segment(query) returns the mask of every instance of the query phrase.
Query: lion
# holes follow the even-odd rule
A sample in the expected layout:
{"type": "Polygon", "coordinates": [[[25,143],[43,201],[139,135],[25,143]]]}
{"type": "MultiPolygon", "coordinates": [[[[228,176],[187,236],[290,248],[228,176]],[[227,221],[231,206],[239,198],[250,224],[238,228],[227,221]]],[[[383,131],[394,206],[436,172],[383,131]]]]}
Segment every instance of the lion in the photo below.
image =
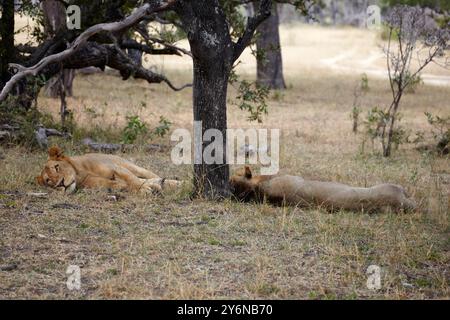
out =
{"type": "Polygon", "coordinates": [[[48,159],[41,173],[36,179],[39,185],[49,187],[69,194],[75,192],[77,188],[100,189],[105,189],[117,191],[124,191],[150,193],[157,193],[171,189],[176,189],[181,185],[181,181],[163,179],[154,173],[138,166],[118,156],[106,154],[95,153],[91,153],[79,156],[67,157],[59,147],[55,146],[48,149],[48,159]]]}
{"type": "Polygon", "coordinates": [[[247,166],[236,171],[234,175],[230,178],[230,184],[232,192],[237,199],[241,201],[266,201],[273,204],[291,205],[310,208],[315,206],[322,207],[330,211],[344,210],[374,212],[389,207],[396,211],[402,210],[409,211],[415,210],[417,207],[413,199],[409,198],[404,188],[400,186],[391,184],[382,184],[367,188],[353,187],[341,183],[316,181],[306,180],[298,176],[284,175],[262,176],[254,176],[249,166],[247,166]]]}

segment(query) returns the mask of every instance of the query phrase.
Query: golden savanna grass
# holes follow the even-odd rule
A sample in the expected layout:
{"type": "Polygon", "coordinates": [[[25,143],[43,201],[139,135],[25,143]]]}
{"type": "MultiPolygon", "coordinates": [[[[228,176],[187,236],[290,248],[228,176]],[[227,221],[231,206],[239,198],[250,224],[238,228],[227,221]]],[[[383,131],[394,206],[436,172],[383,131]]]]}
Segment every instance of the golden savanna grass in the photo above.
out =
{"type": "MultiPolygon", "coordinates": [[[[7,298],[121,299],[126,298],[237,298],[376,299],[449,298],[449,208],[450,174],[449,159],[419,152],[410,144],[402,145],[389,160],[378,155],[376,146],[367,141],[362,151],[363,133],[353,134],[351,116],[354,89],[361,77],[360,71],[341,67],[383,68],[382,62],[370,55],[379,51],[380,40],[376,33],[348,28],[334,29],[299,26],[282,27],[283,52],[288,90],[270,94],[269,113],[263,124],[248,123],[245,114],[234,105],[235,88],[229,88],[229,127],[281,128],[281,172],[300,175],[306,178],[335,181],[361,186],[389,182],[403,185],[419,202],[421,209],[411,214],[342,212],[329,214],[322,210],[308,210],[239,203],[229,200],[221,202],[188,199],[188,190],[172,196],[146,198],[122,193],[117,201],[111,201],[108,192],[82,191],[70,196],[51,193],[45,198],[27,197],[29,191],[44,191],[33,182],[46,158],[45,152],[31,151],[18,147],[0,150],[0,265],[17,264],[13,271],[0,271],[0,297],[7,298]],[[66,286],[66,267],[73,264],[81,266],[81,291],[69,291],[66,286]],[[371,264],[382,267],[382,289],[377,291],[368,290],[366,270],[371,264]]],[[[111,137],[125,125],[127,115],[138,115],[153,128],[161,115],[173,121],[172,128],[190,128],[192,124],[191,89],[174,93],[164,85],[149,85],[142,81],[123,81],[111,73],[76,77],[73,97],[67,101],[79,126],[91,131],[95,126],[112,131],[111,137]]],[[[449,116],[450,91],[448,86],[423,85],[413,94],[406,95],[402,103],[402,125],[413,133],[419,130],[430,131],[424,112],[449,116]]],[[[164,176],[189,180],[192,167],[172,165],[169,151],[148,153],[137,151],[122,155],[164,176]]],[[[191,73],[189,59],[176,57],[152,58],[147,63],[163,70],[177,84],[189,82],[191,73]]],[[[368,72],[370,90],[362,101],[364,116],[369,108],[386,106],[391,100],[387,81],[378,74],[368,72]]],[[[59,101],[40,96],[38,108],[57,117],[59,101]]],[[[254,62],[246,51],[239,71],[250,80],[253,76],[254,62]]],[[[84,152],[78,141],[55,140],[66,148],[68,155],[84,152]]],[[[449,73],[433,67],[424,72],[445,81],[449,73]]],[[[169,145],[169,137],[164,137],[156,142],[169,145]]]]}

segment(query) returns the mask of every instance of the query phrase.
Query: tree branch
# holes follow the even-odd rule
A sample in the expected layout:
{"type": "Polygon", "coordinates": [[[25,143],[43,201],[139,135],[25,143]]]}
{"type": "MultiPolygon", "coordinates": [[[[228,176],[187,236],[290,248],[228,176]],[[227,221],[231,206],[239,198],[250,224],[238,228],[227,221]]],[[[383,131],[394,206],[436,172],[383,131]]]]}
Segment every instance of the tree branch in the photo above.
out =
{"type": "MultiPolygon", "coordinates": [[[[117,45],[99,44],[95,42],[88,42],[74,55],[63,62],[63,67],[67,69],[78,69],[93,66],[104,70],[106,66],[119,71],[123,79],[125,80],[131,77],[145,80],[149,83],[159,83],[164,82],[173,90],[178,91],[191,86],[191,84],[187,84],[180,87],[176,87],[163,75],[154,72],[134,63],[117,45]]],[[[56,64],[53,64],[43,71],[48,78],[57,72],[56,64]]]]}
{"type": "Polygon", "coordinates": [[[167,48],[156,49],[148,45],[142,44],[134,40],[130,39],[123,41],[119,44],[122,49],[133,49],[153,55],[161,55],[165,54],[170,55],[176,55],[181,56],[180,52],[174,48],[167,48]]]}
{"type": "Polygon", "coordinates": [[[248,18],[246,29],[242,35],[234,45],[233,62],[236,61],[245,49],[250,43],[257,28],[264,20],[268,18],[271,14],[272,0],[261,0],[258,13],[253,17],[248,18]]]}
{"type": "Polygon", "coordinates": [[[111,32],[119,32],[127,29],[133,26],[142,20],[146,16],[153,13],[167,10],[178,0],[168,0],[164,3],[162,5],[160,1],[152,1],[151,3],[147,3],[136,9],[133,13],[123,20],[118,22],[97,24],[87,29],[79,36],[75,40],[67,49],[59,53],[48,56],[43,59],[31,67],[23,69],[14,75],[5,85],[0,94],[0,101],[5,100],[10,91],[13,89],[14,85],[27,76],[35,76],[44,68],[50,64],[62,62],[67,59],[88,41],[88,39],[94,35],[104,31],[111,32]]]}
{"type": "Polygon", "coordinates": [[[187,87],[191,87],[193,84],[187,84],[179,88],[175,87],[164,75],[158,74],[146,69],[141,65],[136,64],[126,53],[122,51],[116,39],[112,35],[114,45],[112,46],[115,50],[110,61],[108,58],[108,65],[117,70],[120,70],[122,76],[125,81],[131,75],[137,79],[142,79],[146,80],[150,83],[156,83],[165,82],[169,87],[175,91],[180,91],[187,87]]]}
{"type": "Polygon", "coordinates": [[[150,37],[147,30],[145,26],[139,25],[134,29],[142,36],[142,38],[148,43],[152,42],[160,44],[166,47],[167,48],[176,50],[182,53],[191,57],[192,57],[192,53],[188,50],[181,48],[169,43],[168,42],[158,38],[150,37]]]}

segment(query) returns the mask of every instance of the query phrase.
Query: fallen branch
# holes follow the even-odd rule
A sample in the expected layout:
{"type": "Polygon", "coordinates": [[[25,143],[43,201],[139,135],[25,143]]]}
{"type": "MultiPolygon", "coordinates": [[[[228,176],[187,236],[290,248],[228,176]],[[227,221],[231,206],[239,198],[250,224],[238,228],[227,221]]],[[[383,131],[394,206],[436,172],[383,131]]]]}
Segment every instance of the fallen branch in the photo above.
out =
{"type": "Polygon", "coordinates": [[[55,136],[70,138],[70,134],[66,133],[59,132],[57,129],[39,127],[38,128],[35,132],[35,137],[38,144],[41,149],[47,149],[48,147],[48,137],[55,136]]]}
{"type": "Polygon", "coordinates": [[[0,265],[0,271],[12,271],[18,268],[17,264],[8,264],[6,265],[0,265]]]}
{"type": "Polygon", "coordinates": [[[20,129],[20,127],[18,126],[12,126],[8,124],[2,124],[4,125],[0,125],[0,130],[9,131],[15,131],[20,129]]]}
{"type": "Polygon", "coordinates": [[[36,192],[30,192],[26,193],[26,196],[38,198],[46,198],[48,195],[48,193],[36,192]]]}
{"type": "Polygon", "coordinates": [[[114,33],[122,31],[131,27],[139,22],[147,16],[153,13],[169,9],[174,4],[176,0],[167,0],[167,2],[161,5],[159,1],[154,1],[150,3],[147,3],[137,9],[130,15],[122,21],[117,22],[97,24],[89,28],[76,38],[72,44],[65,50],[61,52],[47,56],[31,67],[22,69],[13,76],[5,85],[0,94],[0,101],[4,101],[9,93],[18,82],[28,76],[35,76],[44,68],[49,64],[60,63],[67,59],[88,41],[88,39],[97,34],[104,31],[114,33]]]}
{"type": "MultiPolygon", "coordinates": [[[[103,143],[98,143],[89,138],[87,138],[82,140],[82,144],[89,147],[92,151],[99,152],[110,153],[119,152],[125,152],[130,151],[139,147],[139,146],[132,144],[125,144],[103,143]]],[[[150,144],[143,146],[143,147],[146,152],[156,151],[161,152],[168,150],[168,146],[157,144],[150,144]]]]}

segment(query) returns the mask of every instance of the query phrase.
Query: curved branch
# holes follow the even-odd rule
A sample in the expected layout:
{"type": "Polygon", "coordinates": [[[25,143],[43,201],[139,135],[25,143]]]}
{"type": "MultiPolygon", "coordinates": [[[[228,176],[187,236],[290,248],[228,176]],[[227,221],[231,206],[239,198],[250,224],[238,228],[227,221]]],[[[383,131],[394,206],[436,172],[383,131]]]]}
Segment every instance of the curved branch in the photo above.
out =
{"type": "Polygon", "coordinates": [[[173,90],[176,91],[180,91],[184,89],[189,87],[193,87],[193,85],[191,84],[186,84],[180,87],[175,87],[167,78],[163,76],[164,77],[163,81],[173,90]]]}
{"type": "Polygon", "coordinates": [[[172,49],[180,52],[191,57],[192,57],[192,53],[188,50],[178,47],[161,39],[156,38],[152,37],[148,34],[148,32],[144,26],[138,25],[135,29],[143,38],[147,43],[157,43],[162,45],[169,49],[172,49]]]}
{"type": "MultiPolygon", "coordinates": [[[[93,66],[104,70],[106,66],[119,71],[122,79],[126,80],[131,77],[138,79],[142,79],[150,83],[165,83],[176,92],[193,85],[189,84],[180,87],[176,87],[162,74],[156,73],[137,64],[124,53],[117,44],[99,44],[95,42],[87,42],[84,46],[68,59],[63,62],[63,68],[70,69],[78,69],[93,66]]],[[[61,67],[57,64],[51,64],[42,71],[45,75],[48,79],[59,71],[61,67]]]]}
{"type": "Polygon", "coordinates": [[[254,17],[248,18],[246,29],[242,35],[234,45],[233,62],[236,61],[245,49],[250,43],[257,28],[261,23],[271,15],[272,1],[270,0],[261,0],[258,13],[254,17]]]}
{"type": "Polygon", "coordinates": [[[22,70],[14,75],[4,86],[0,94],[0,101],[5,100],[10,91],[13,89],[14,85],[27,76],[35,76],[44,68],[50,64],[62,62],[67,59],[88,41],[88,39],[94,35],[104,31],[111,32],[118,32],[129,28],[141,21],[146,16],[153,13],[163,11],[168,9],[178,0],[168,0],[164,3],[162,5],[160,1],[154,1],[150,3],[147,3],[136,9],[133,13],[123,20],[118,22],[97,24],[87,29],[79,36],[75,40],[67,49],[59,53],[48,56],[43,59],[31,67],[22,70]]]}

